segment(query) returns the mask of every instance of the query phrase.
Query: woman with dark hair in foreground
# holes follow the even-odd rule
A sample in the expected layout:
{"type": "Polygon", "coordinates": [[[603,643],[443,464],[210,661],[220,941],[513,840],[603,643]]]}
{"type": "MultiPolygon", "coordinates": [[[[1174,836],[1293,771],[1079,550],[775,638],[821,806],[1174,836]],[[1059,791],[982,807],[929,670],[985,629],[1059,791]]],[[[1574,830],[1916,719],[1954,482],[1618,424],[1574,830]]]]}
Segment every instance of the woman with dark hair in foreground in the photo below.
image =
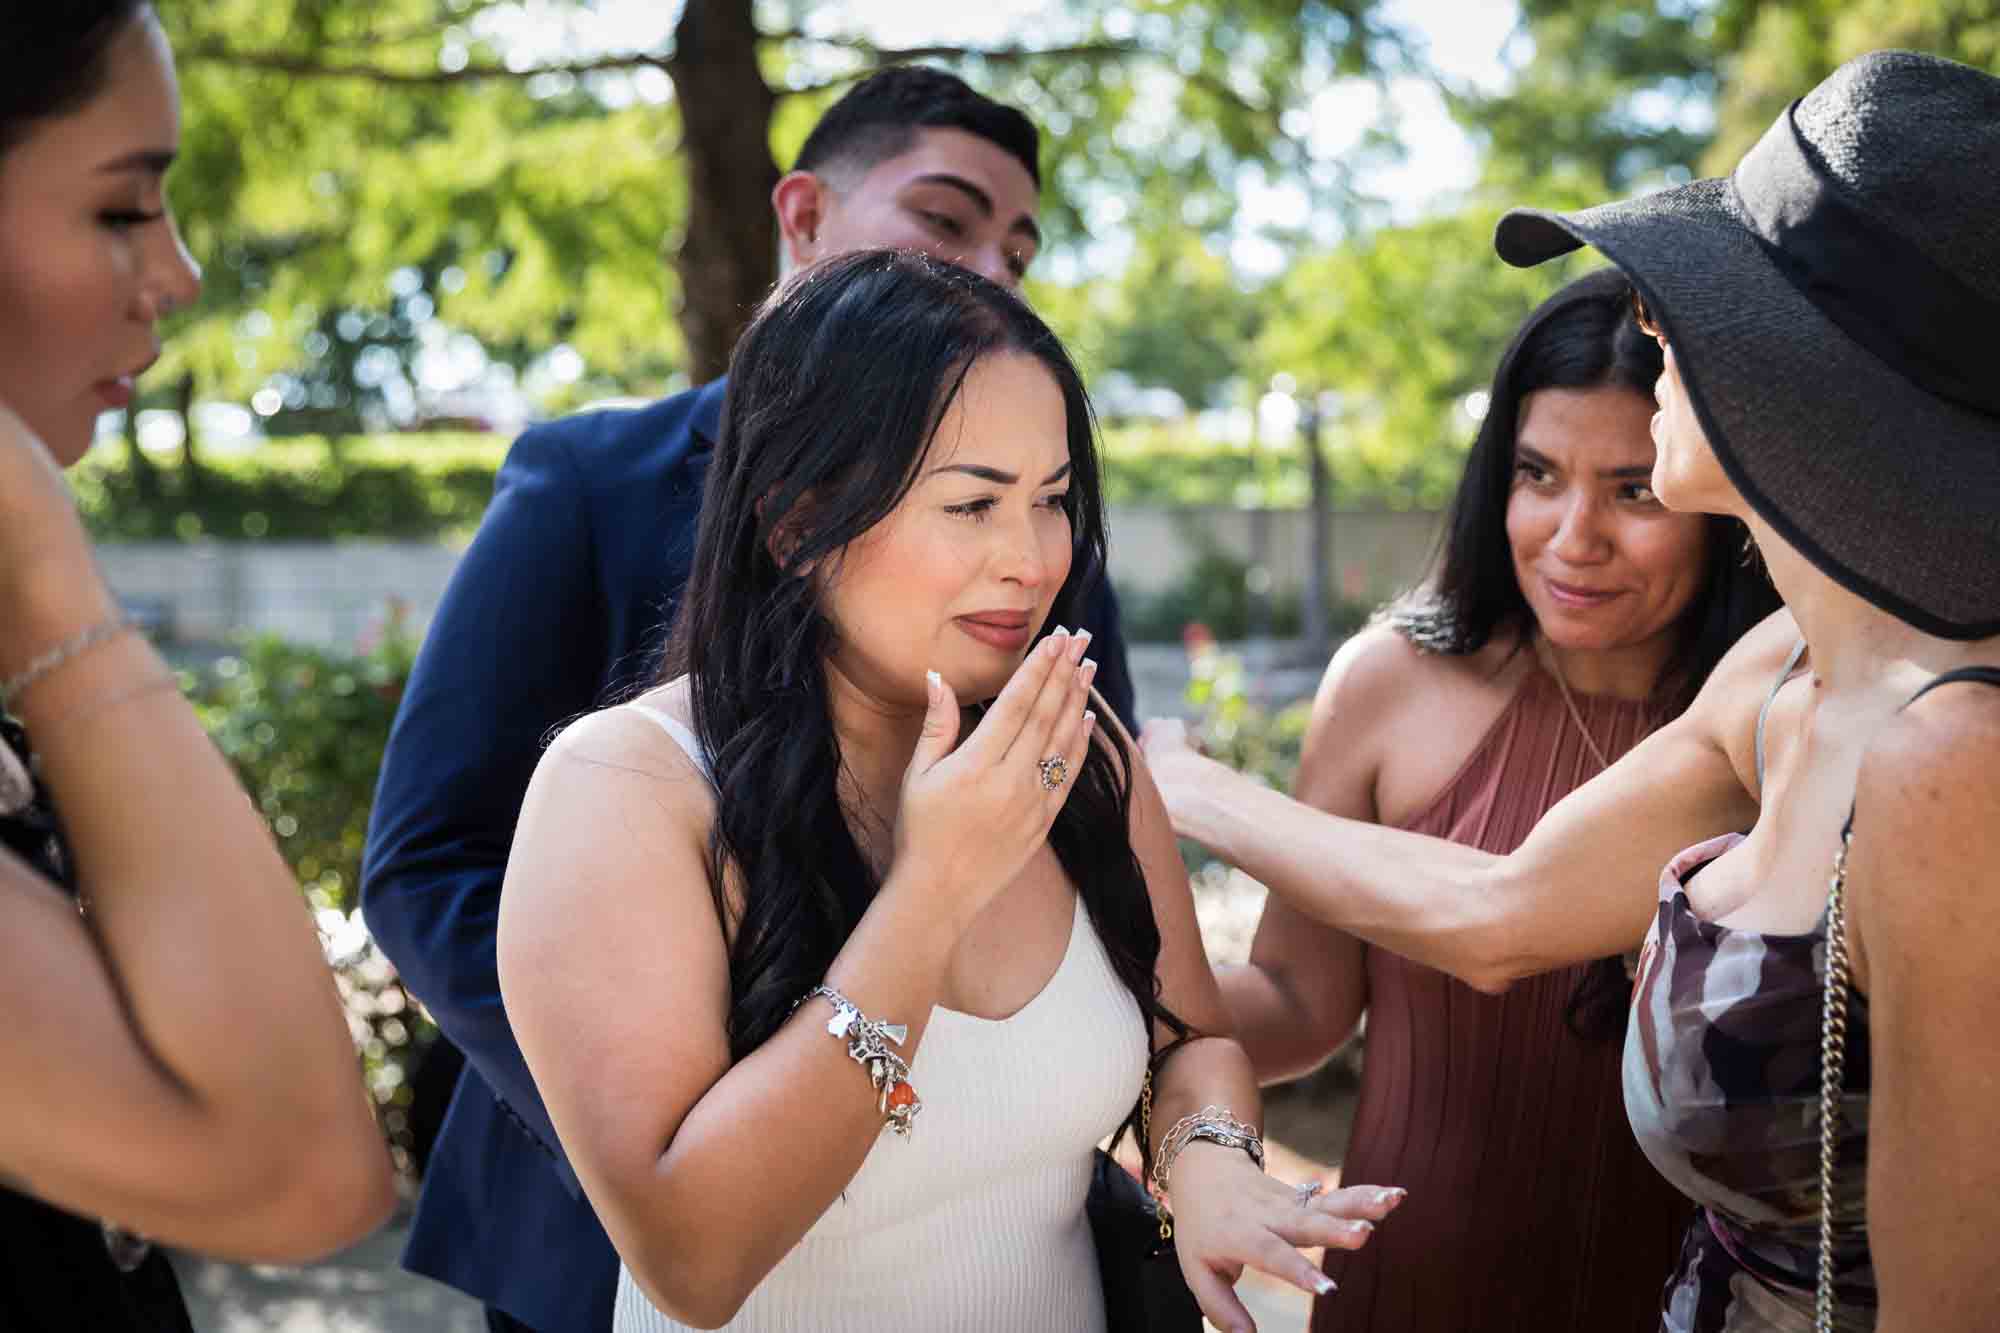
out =
{"type": "Polygon", "coordinates": [[[780,291],[739,343],[688,585],[659,689],[571,726],[536,771],[510,859],[499,925],[502,993],[565,1150],[623,1259],[616,1330],[1103,1329],[1105,1313],[1084,1205],[1095,1146],[1133,1111],[1154,1052],[1192,1035],[1153,1067],[1147,1156],[1172,1199],[1181,1269],[1209,1318],[1232,1330],[1252,1326],[1230,1285],[1251,1264],[1312,1291],[1327,1285],[1297,1247],[1359,1245],[1399,1196],[1377,1188],[1316,1197],[1262,1175],[1256,1084],[1228,1026],[1199,942],[1187,879],[1156,791],[1126,737],[1093,711],[1087,638],[1062,629],[1104,536],[1090,404],[1066,352],[1024,303],[982,278],[918,255],[873,251],[823,263],[780,291]]]}
{"type": "Polygon", "coordinates": [[[59,470],[85,454],[99,413],[130,403],[134,379],[158,353],[157,319],[195,297],[200,283],[163,198],[163,178],[179,144],[177,92],[171,54],[147,4],[103,2],[14,6],[0,57],[0,1017],[0,1327],[11,1333],[185,1330],[188,1319],[167,1261],[144,1237],[240,1259],[295,1261],[327,1253],[377,1225],[394,1201],[388,1158],[362,1090],[349,1034],[296,883],[251,804],[180,695],[175,676],[132,627],[103,581],[59,470]]]}
{"type": "MultiPolygon", "coordinates": [[[[1316,700],[1294,794],[1317,809],[1501,853],[1513,850],[1547,808],[1685,706],[1724,651],[1777,605],[1767,578],[1741,555],[1746,532],[1735,519],[1668,512],[1652,493],[1651,389],[1663,366],[1659,347],[1632,321],[1629,283],[1609,268],[1570,283],[1527,318],[1496,369],[1489,409],[1470,452],[1434,576],[1339,651],[1316,700]]],[[[1619,956],[1557,968],[1496,997],[1318,921],[1271,897],[1246,966],[1220,971],[1222,993],[1262,1082],[1295,1077],[1319,1065],[1369,1015],[1367,1053],[1344,1181],[1397,1181],[1413,1191],[1395,1226],[1362,1252],[1329,1252],[1326,1267],[1341,1293],[1318,1304],[1314,1327],[1360,1330],[1637,1330],[1649,1327],[1690,1209],[1639,1154],[1619,1105],[1618,1059],[1630,982],[1619,956]]]]}
{"type": "Polygon", "coordinates": [[[1931,1333],[1991,1328],[2000,1278],[1987,1252],[2000,1219],[2000,1154],[1991,1121],[2000,1074],[2000,783],[2000,401],[1990,355],[2000,300],[2000,78],[1935,57],[1892,50],[1852,60],[1782,115],[1731,176],[1574,214],[1513,212],[1497,234],[1503,257],[1524,265],[1592,244],[1630,277],[1667,354],[1655,423],[1654,490],[1670,508],[1742,518],[1788,606],[1727,653],[1689,709],[1557,805],[1507,857],[1324,814],[1262,789],[1163,737],[1148,749],[1178,827],[1218,847],[1302,913],[1488,988],[1643,942],[1622,1074],[1628,1118],[1653,1165],[1701,1207],[1663,1297],[1665,1333],[1793,1333],[1807,1328],[1931,1333]]]}

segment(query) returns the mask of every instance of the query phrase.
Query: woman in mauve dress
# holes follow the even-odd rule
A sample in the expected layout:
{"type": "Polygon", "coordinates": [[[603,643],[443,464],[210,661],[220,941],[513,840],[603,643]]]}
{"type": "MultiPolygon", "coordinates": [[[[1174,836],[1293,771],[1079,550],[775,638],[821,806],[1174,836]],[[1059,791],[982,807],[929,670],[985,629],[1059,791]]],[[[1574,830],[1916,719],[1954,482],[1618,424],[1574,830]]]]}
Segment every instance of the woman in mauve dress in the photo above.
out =
{"type": "MultiPolygon", "coordinates": [[[[1607,268],[1565,286],[1526,320],[1495,372],[1490,407],[1470,454],[1434,577],[1340,650],[1318,695],[1295,794],[1326,811],[1503,853],[1513,850],[1551,804],[1601,770],[1686,704],[1731,643],[1777,605],[1762,569],[1741,559],[1745,530],[1734,520],[1668,512],[1652,493],[1651,393],[1662,354],[1632,320],[1629,283],[1607,268]]],[[[1342,1179],[1354,1183],[1394,1181],[1411,1189],[1397,1222],[1364,1251],[1326,1256],[1340,1293],[1315,1302],[1315,1330],[1636,1330],[1649,1328],[1691,1208],[1649,1166],[1626,1125],[1619,1098],[1619,1053],[1629,983],[1620,957],[1561,967],[1495,996],[1313,919],[1270,898],[1248,964],[1218,977],[1261,1080],[1291,1079],[1318,1065],[1368,1018],[1360,1100],[1342,1179]]]]}

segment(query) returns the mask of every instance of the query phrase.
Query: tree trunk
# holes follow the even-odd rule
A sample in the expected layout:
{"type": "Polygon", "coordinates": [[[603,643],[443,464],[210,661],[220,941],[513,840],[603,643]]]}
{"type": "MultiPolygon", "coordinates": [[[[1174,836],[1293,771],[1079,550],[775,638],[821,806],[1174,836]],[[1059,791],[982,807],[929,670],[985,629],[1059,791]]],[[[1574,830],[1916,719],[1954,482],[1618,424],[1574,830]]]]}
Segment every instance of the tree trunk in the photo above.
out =
{"type": "Polygon", "coordinates": [[[675,86],[689,186],[688,217],[674,260],[683,291],[679,320],[688,350],[690,376],[698,384],[723,375],[738,335],[777,277],[777,253],[769,197],[779,175],[768,144],[776,99],[760,71],[752,0],[687,0],[668,71],[675,86]]]}
{"type": "Polygon", "coordinates": [[[191,371],[184,373],[174,384],[174,408],[182,427],[182,478],[186,496],[192,501],[198,501],[206,490],[202,464],[199,457],[192,410],[196,388],[195,377],[191,371]]]}
{"type": "Polygon", "coordinates": [[[137,417],[139,409],[135,403],[126,407],[123,412],[123,434],[126,464],[132,478],[134,492],[142,504],[150,508],[158,505],[162,497],[163,490],[157,467],[141,448],[138,439],[137,417]]]}
{"type": "Polygon", "coordinates": [[[1300,438],[1308,466],[1310,518],[1310,555],[1306,565],[1302,630],[1314,661],[1323,660],[1331,650],[1330,603],[1329,589],[1333,568],[1333,478],[1322,444],[1323,415],[1315,395],[1306,395],[1300,421],[1300,438]]]}

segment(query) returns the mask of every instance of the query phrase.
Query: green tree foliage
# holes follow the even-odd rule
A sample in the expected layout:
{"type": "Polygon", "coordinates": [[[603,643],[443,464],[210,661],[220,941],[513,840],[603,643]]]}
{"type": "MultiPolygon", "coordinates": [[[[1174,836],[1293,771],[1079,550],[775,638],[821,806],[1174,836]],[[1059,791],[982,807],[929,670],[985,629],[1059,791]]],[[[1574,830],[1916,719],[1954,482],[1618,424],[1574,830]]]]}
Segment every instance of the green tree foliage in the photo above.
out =
{"type": "Polygon", "coordinates": [[[1461,120],[1485,141],[1484,176],[1488,194],[1511,197],[1525,194],[1560,205],[1685,176],[1707,145],[1717,84],[1714,13],[1695,0],[1671,0],[1655,5],[1622,0],[1523,0],[1515,49],[1528,53],[1500,92],[1454,89],[1452,103],[1461,120]]]}
{"type": "Polygon", "coordinates": [[[609,49],[586,33],[596,7],[587,0],[529,5],[506,0],[212,0],[165,9],[182,64],[191,141],[174,189],[194,245],[219,271],[177,354],[210,392],[238,397],[284,368],[331,311],[359,310],[374,327],[367,335],[402,356],[420,305],[519,363],[561,341],[624,392],[647,393],[717,372],[742,320],[775,274],[767,198],[778,150],[786,160],[824,104],[857,76],[887,61],[917,57],[956,66],[976,85],[1023,105],[1047,127],[1052,231],[1076,242],[1109,197],[1209,232],[1227,225],[1237,171],[1256,163],[1337,188],[1339,165],[1308,161],[1291,130],[1315,89],[1395,57],[1396,37],[1374,18],[1375,0],[1135,0],[1127,5],[1057,4],[1030,42],[888,50],[817,20],[810,6],[691,0],[644,50],[609,49]],[[519,39],[515,19],[572,18],[576,40],[538,51],[519,39]]]}
{"type": "Polygon", "coordinates": [[[1117,277],[1071,286],[1031,281],[1030,294],[1038,309],[1064,338],[1091,382],[1113,371],[1141,385],[1169,388],[1193,411],[1219,403],[1230,384],[1244,374],[1248,356],[1265,319],[1266,294],[1245,284],[1211,242],[1192,231],[1168,225],[1138,232],[1131,260],[1117,277]]]}
{"type": "Polygon", "coordinates": [[[277,371],[310,380],[316,365],[377,345],[409,358],[416,325],[432,310],[517,368],[565,341],[618,387],[658,388],[685,359],[660,271],[660,248],[685,216],[685,189],[677,174],[662,168],[678,133],[675,109],[620,88],[613,106],[571,77],[388,85],[361,78],[306,77],[279,62],[244,66],[223,51],[297,52],[300,67],[357,63],[419,77],[478,49],[456,6],[421,0],[206,0],[163,11],[181,56],[187,142],[171,184],[191,248],[207,263],[207,296],[168,341],[169,368],[194,370],[206,394],[245,400],[277,371]]]}
{"type": "Polygon", "coordinates": [[[1792,0],[1783,4],[1729,0],[1717,6],[1715,34],[1727,70],[1717,110],[1717,134],[1701,165],[1706,174],[1725,174],[1786,106],[1846,60],[1874,49],[1899,48],[1927,51],[2000,74],[2000,0],[1792,0]]]}
{"type": "Polygon", "coordinates": [[[1517,324],[1540,300],[1599,261],[1580,256],[1529,270],[1514,270],[1495,259],[1490,241],[1498,210],[1474,209],[1462,214],[1380,231],[1337,249],[1304,258],[1287,272],[1270,297],[1271,319],[1257,348],[1260,365],[1292,375],[1304,391],[1337,394],[1323,429],[1338,496],[1377,496],[1395,507],[1439,507],[1449,499],[1477,422],[1466,400],[1489,386],[1493,369],[1517,324]]]}

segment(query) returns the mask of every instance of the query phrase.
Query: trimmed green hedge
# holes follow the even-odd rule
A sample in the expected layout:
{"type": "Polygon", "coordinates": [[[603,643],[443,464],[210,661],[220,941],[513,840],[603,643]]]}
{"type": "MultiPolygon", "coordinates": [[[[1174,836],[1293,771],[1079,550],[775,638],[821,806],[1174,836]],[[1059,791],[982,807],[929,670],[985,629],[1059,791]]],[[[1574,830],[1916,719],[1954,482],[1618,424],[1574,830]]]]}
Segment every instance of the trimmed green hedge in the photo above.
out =
{"type": "MultiPolygon", "coordinates": [[[[70,475],[93,535],[109,540],[250,540],[319,541],[366,537],[418,540],[462,538],[474,530],[492,494],[494,477],[511,442],[507,437],[473,434],[414,434],[342,439],[303,437],[262,442],[246,453],[203,458],[199,466],[134,459],[127,446],[103,444],[70,475]]],[[[1244,452],[1208,444],[1184,430],[1132,427],[1108,431],[1104,451],[1106,497],[1114,505],[1303,507],[1308,494],[1304,465],[1296,450],[1244,452]]]]}
{"type": "Polygon", "coordinates": [[[196,470],[182,464],[134,463],[129,450],[103,445],[71,474],[81,510],[94,535],[109,540],[245,540],[324,541],[358,537],[427,540],[466,536],[475,528],[491,497],[494,477],[510,442],[495,435],[423,435],[328,441],[317,437],[264,442],[244,454],[204,459],[196,470]]]}

